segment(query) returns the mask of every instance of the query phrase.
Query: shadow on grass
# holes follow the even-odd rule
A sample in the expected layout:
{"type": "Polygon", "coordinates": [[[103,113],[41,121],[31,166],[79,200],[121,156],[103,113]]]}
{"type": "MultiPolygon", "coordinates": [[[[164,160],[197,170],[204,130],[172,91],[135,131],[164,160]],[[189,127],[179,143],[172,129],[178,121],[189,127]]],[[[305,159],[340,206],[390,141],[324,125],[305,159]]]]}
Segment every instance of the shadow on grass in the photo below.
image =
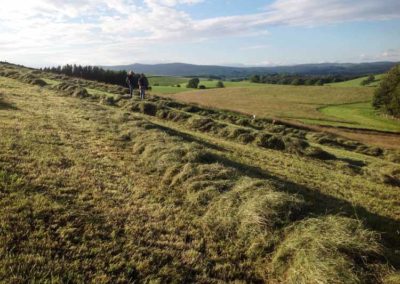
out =
{"type": "Polygon", "coordinates": [[[207,142],[192,135],[164,126],[150,122],[151,124],[151,128],[149,125],[149,128],[156,129],[160,130],[172,136],[179,137],[183,139],[184,141],[192,143],[193,142],[197,143],[211,149],[223,152],[225,152],[228,150],[223,147],[207,142]]]}
{"type": "Polygon", "coordinates": [[[17,110],[18,108],[11,104],[5,101],[4,100],[1,95],[0,93],[0,110],[17,110]]]}
{"type": "Polygon", "coordinates": [[[271,174],[260,168],[237,162],[225,157],[214,155],[215,162],[223,164],[226,166],[234,168],[243,174],[252,177],[271,180],[275,183],[280,190],[291,194],[300,194],[305,200],[308,205],[305,212],[299,218],[323,216],[324,215],[331,214],[351,217],[362,220],[366,226],[382,234],[383,243],[386,248],[385,254],[388,258],[389,263],[398,269],[400,268],[400,253],[398,252],[400,248],[400,221],[373,213],[361,206],[352,204],[348,201],[322,193],[307,187],[281,178],[271,174]]]}
{"type": "MultiPolygon", "coordinates": [[[[273,181],[279,190],[292,194],[297,194],[302,195],[308,205],[303,214],[297,217],[300,219],[308,217],[314,217],[323,216],[329,214],[346,216],[362,220],[366,226],[373,230],[380,232],[382,236],[383,243],[386,248],[385,254],[391,265],[398,269],[400,268],[400,255],[398,251],[400,247],[400,221],[373,213],[361,206],[352,204],[351,202],[325,194],[300,184],[295,183],[272,174],[258,167],[238,162],[230,158],[220,155],[211,153],[208,157],[210,163],[219,163],[235,169],[245,176],[273,181]]],[[[198,143],[212,149],[226,153],[228,150],[222,147],[204,141],[192,135],[181,132],[167,127],[152,123],[154,128],[164,131],[171,135],[183,138],[185,141],[198,143]]],[[[341,159],[351,165],[361,167],[366,165],[363,162],[349,159],[341,159]]]]}

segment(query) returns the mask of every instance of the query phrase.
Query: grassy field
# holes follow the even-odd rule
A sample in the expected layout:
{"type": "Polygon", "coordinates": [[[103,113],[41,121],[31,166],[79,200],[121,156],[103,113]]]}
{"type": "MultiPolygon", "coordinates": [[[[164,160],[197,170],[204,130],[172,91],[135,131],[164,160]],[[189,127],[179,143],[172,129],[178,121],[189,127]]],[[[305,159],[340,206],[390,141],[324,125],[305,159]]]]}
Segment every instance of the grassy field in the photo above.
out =
{"type": "MultiPolygon", "coordinates": [[[[260,85],[248,83],[248,87],[230,87],[221,89],[195,90],[173,94],[160,94],[165,96],[185,102],[195,103],[209,107],[228,109],[262,117],[271,117],[301,121],[305,124],[338,126],[365,129],[400,132],[400,125],[398,121],[381,115],[375,112],[370,104],[375,88],[363,87],[357,87],[309,86],[260,85]]],[[[239,85],[242,83],[234,83],[239,85]]]]}
{"type": "MultiPolygon", "coordinates": [[[[333,104],[352,103],[371,100],[373,93],[372,89],[366,88],[353,88],[349,91],[342,88],[324,87],[318,87],[270,85],[263,85],[257,84],[256,86],[205,90],[197,90],[171,95],[170,97],[186,102],[196,103],[211,107],[229,109],[259,116],[268,117],[291,118],[301,119],[302,118],[310,118],[321,119],[328,118],[318,110],[318,108],[333,104]]],[[[338,121],[337,117],[331,120],[338,121]]]]}
{"type": "MultiPolygon", "coordinates": [[[[25,69],[0,67],[0,96],[0,283],[182,283],[398,283],[400,263],[400,205],[398,201],[400,153],[365,145],[333,136],[272,123],[268,120],[255,120],[237,113],[208,109],[160,98],[126,100],[117,95],[103,90],[113,87],[94,83],[85,97],[73,79],[40,87],[36,81],[23,82],[25,69]],[[106,101],[100,97],[112,95],[116,100],[106,101]],[[63,83],[70,88],[56,88],[63,83]]],[[[48,80],[47,74],[34,75],[48,80]]]]}
{"type": "MultiPolygon", "coordinates": [[[[346,123],[338,124],[338,125],[356,128],[360,127],[365,128],[387,131],[400,132],[400,121],[393,119],[385,117],[373,109],[370,102],[365,103],[345,104],[341,105],[324,107],[319,110],[328,116],[335,117],[349,121],[346,123]]],[[[328,122],[330,126],[333,123],[328,122]]]]}
{"type": "Polygon", "coordinates": [[[182,77],[162,76],[150,76],[152,75],[148,76],[148,79],[151,86],[157,85],[162,86],[175,86],[179,84],[181,84],[186,85],[186,84],[189,79],[187,78],[182,77]]]}
{"type": "MultiPolygon", "coordinates": [[[[189,79],[188,78],[172,77],[150,77],[150,83],[152,87],[152,92],[157,95],[170,94],[180,93],[183,92],[192,91],[193,89],[186,87],[187,83],[189,79]],[[158,86],[153,85],[158,83],[158,86]],[[177,87],[178,84],[181,87],[177,87]]],[[[235,82],[227,81],[223,81],[224,87],[256,87],[260,85],[247,81],[235,82]]],[[[216,88],[217,82],[220,80],[212,80],[201,78],[200,77],[200,81],[199,85],[203,85],[208,89],[212,89],[216,88]]]]}
{"type": "MultiPolygon", "coordinates": [[[[368,76],[365,77],[357,78],[358,79],[350,80],[346,81],[337,83],[325,84],[325,86],[344,87],[360,87],[362,86],[361,82],[368,78],[368,76]]],[[[377,87],[380,82],[384,74],[377,74],[379,75],[375,75],[375,81],[365,86],[370,87],[377,87]]]]}

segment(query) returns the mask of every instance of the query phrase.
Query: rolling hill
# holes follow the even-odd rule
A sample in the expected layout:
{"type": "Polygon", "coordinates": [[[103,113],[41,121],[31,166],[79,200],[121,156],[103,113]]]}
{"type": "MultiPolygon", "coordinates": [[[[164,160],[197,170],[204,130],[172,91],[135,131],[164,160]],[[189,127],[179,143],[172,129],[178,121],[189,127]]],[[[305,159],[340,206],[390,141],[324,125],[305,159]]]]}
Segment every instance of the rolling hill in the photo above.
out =
{"type": "Polygon", "coordinates": [[[369,74],[379,74],[387,71],[397,63],[394,62],[375,62],[371,63],[362,63],[358,64],[350,63],[334,63],[312,64],[306,64],[290,66],[260,67],[235,67],[204,65],[198,65],[179,63],[156,64],[152,65],[135,63],[135,64],[115,66],[102,66],[103,68],[111,70],[134,70],[135,72],[155,75],[174,76],[197,76],[210,75],[230,77],[245,77],[254,74],[286,73],[308,75],[329,75],[334,74],[358,76],[369,74]]]}

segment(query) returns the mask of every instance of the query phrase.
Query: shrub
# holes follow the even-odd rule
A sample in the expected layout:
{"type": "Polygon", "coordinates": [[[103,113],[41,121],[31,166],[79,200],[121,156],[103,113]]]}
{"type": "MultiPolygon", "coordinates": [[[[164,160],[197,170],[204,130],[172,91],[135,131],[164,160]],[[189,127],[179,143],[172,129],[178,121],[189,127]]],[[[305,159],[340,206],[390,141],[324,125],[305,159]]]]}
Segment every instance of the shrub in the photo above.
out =
{"type": "Polygon", "coordinates": [[[191,78],[187,84],[187,88],[192,88],[196,89],[198,86],[200,82],[199,78],[192,78],[192,80],[191,78]]]}
{"type": "Polygon", "coordinates": [[[373,83],[375,80],[375,76],[373,75],[369,75],[367,79],[363,80],[361,83],[361,85],[365,86],[371,84],[369,83],[373,83]]]}
{"type": "Polygon", "coordinates": [[[206,89],[206,86],[202,85],[201,85],[197,88],[202,89],[206,89]]]}
{"type": "Polygon", "coordinates": [[[222,81],[218,81],[216,85],[216,88],[224,88],[225,87],[223,82],[222,81]]]}
{"type": "Polygon", "coordinates": [[[390,70],[385,77],[381,82],[379,86],[376,90],[374,96],[372,104],[375,109],[378,109],[390,115],[400,117],[400,65],[397,65],[390,70]]]}

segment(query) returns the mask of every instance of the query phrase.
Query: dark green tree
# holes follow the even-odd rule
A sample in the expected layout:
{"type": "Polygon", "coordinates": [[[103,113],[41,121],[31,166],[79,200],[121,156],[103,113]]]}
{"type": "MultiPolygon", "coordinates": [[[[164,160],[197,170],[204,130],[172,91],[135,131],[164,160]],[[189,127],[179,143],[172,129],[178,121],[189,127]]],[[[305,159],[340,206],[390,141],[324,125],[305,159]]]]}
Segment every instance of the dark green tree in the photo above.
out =
{"type": "Polygon", "coordinates": [[[365,86],[370,84],[374,82],[375,80],[375,76],[373,75],[369,75],[367,79],[363,80],[361,83],[361,85],[365,86]]]}
{"type": "Polygon", "coordinates": [[[198,86],[200,82],[199,78],[192,78],[192,80],[191,78],[187,84],[187,88],[196,88],[194,89],[198,88],[198,86]]]}
{"type": "Polygon", "coordinates": [[[379,86],[376,90],[374,96],[372,104],[375,109],[378,109],[388,114],[393,116],[400,117],[400,65],[396,65],[398,66],[393,67],[382,80],[379,86]]]}
{"type": "Polygon", "coordinates": [[[216,85],[217,88],[224,88],[225,87],[222,81],[218,81],[216,85]]]}
{"type": "Polygon", "coordinates": [[[256,83],[260,83],[261,81],[261,79],[259,75],[253,75],[250,79],[251,82],[256,83]]]}

